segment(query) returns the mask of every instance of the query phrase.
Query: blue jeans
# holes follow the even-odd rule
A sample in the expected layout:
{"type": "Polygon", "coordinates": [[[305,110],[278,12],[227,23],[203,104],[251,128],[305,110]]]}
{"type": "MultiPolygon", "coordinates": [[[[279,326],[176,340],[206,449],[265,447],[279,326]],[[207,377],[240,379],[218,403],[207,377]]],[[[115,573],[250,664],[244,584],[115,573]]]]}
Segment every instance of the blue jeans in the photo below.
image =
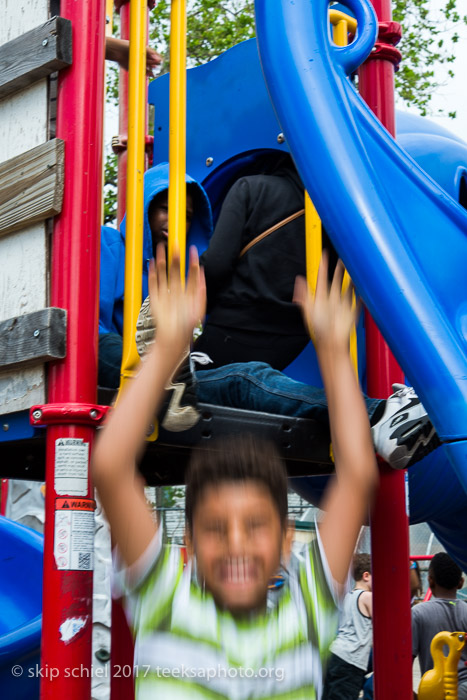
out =
{"type": "MultiPolygon", "coordinates": [[[[261,362],[249,362],[232,364],[209,370],[196,371],[196,387],[198,401],[205,403],[301,418],[313,418],[329,429],[327,401],[324,389],[315,387],[293,380],[282,373],[261,362]]],[[[370,419],[382,400],[365,398],[368,414],[370,419]]]]}

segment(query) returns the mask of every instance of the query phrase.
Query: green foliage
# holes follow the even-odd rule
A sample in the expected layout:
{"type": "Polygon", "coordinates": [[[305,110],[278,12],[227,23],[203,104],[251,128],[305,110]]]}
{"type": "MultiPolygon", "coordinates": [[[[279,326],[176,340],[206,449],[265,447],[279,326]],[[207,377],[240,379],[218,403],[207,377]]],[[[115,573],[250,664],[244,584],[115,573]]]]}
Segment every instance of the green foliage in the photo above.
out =
{"type": "MultiPolygon", "coordinates": [[[[435,80],[435,67],[446,64],[451,64],[455,62],[454,46],[458,40],[458,34],[453,30],[460,21],[467,23],[467,16],[461,17],[457,8],[462,0],[448,0],[438,13],[434,13],[432,0],[396,0],[393,4],[393,19],[402,24],[403,36],[399,45],[403,58],[399,70],[396,74],[396,91],[406,103],[416,107],[422,115],[430,114],[430,102],[440,83],[435,80]]],[[[453,78],[454,70],[448,69],[448,76],[453,78]]],[[[449,112],[448,116],[455,117],[455,112],[449,112]]]]}
{"type": "MultiPolygon", "coordinates": [[[[254,9],[254,0],[187,0],[187,61],[189,68],[208,62],[236,44],[249,38],[255,36],[254,9]]],[[[150,44],[165,56],[163,72],[168,72],[170,65],[169,61],[170,43],[170,0],[159,0],[151,16],[150,44]]]]}
{"type": "Polygon", "coordinates": [[[116,154],[112,153],[107,156],[105,161],[104,172],[104,224],[109,223],[115,225],[115,221],[117,213],[117,192],[116,188],[117,178],[117,158],[116,154]]]}

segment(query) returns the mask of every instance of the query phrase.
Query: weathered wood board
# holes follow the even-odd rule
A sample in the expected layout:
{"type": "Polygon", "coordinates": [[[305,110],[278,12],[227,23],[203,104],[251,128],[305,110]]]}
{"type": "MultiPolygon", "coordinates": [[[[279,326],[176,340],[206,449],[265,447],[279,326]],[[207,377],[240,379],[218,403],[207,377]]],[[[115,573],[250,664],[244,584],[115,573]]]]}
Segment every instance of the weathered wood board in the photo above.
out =
{"type": "Polygon", "coordinates": [[[54,17],[45,23],[0,46],[0,99],[12,94],[26,87],[58,70],[71,64],[72,58],[71,25],[70,21],[60,17],[54,17]]]}
{"type": "MultiPolygon", "coordinates": [[[[48,240],[45,223],[40,223],[0,238],[0,321],[45,308],[48,304],[47,294],[48,286],[48,240]]],[[[0,101],[0,161],[8,160],[44,143],[48,138],[47,128],[48,110],[47,79],[42,79],[33,85],[0,101]]],[[[46,397],[44,365],[31,368],[0,373],[0,414],[27,409],[33,404],[44,402],[46,397]]],[[[0,11],[0,46],[48,21],[48,0],[2,0],[0,11]]]]}
{"type": "Polygon", "coordinates": [[[0,370],[6,369],[8,370],[29,365],[52,360],[63,359],[66,353],[66,310],[50,307],[42,310],[0,322],[0,370]]]}
{"type": "Polygon", "coordinates": [[[53,216],[61,211],[64,179],[64,142],[58,139],[54,139],[0,164],[0,236],[6,233],[10,233],[36,222],[53,216]]]}

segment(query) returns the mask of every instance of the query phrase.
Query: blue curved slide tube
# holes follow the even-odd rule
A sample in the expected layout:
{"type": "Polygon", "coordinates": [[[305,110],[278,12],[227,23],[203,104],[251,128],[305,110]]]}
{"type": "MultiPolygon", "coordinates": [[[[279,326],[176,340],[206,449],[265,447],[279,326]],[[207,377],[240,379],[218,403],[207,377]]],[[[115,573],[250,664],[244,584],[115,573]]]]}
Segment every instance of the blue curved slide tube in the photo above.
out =
{"type": "Polygon", "coordinates": [[[40,666],[40,648],[41,630],[43,537],[34,530],[0,516],[0,661],[0,693],[2,698],[13,698],[17,700],[30,700],[39,696],[39,688],[40,678],[37,671],[40,666]]]}
{"type": "Polygon", "coordinates": [[[359,97],[347,76],[369,53],[375,40],[377,25],[371,5],[365,0],[350,0],[346,3],[356,16],[359,28],[354,42],[347,47],[336,47],[329,37],[327,0],[281,0],[275,3],[273,13],[268,0],[256,0],[257,35],[264,77],[280,123],[301,175],[322,219],[358,290],[398,361],[421,398],[446,448],[463,488],[467,491],[467,277],[464,270],[467,257],[467,212],[442,189],[400,148],[359,97]]]}

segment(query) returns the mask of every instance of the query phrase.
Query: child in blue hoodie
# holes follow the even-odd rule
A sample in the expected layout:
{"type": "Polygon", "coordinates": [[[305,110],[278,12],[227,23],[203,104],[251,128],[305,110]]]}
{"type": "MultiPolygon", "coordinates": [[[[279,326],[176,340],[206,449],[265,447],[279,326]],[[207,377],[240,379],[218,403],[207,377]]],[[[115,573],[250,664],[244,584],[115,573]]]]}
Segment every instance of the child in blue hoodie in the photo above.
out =
{"type": "MultiPolygon", "coordinates": [[[[119,231],[111,227],[103,226],[101,232],[101,260],[99,330],[99,358],[98,377],[99,385],[111,388],[118,388],[120,381],[120,369],[122,354],[124,279],[126,218],[124,218],[119,231]]],[[[142,274],[142,300],[148,296],[148,268],[150,259],[154,257],[157,243],[167,239],[168,231],[168,201],[169,168],[168,163],[162,163],[145,172],[144,185],[144,220],[142,274]]],[[[187,226],[188,242],[202,248],[206,246],[212,232],[212,221],[209,201],[202,186],[186,174],[187,190],[187,226]]]]}

